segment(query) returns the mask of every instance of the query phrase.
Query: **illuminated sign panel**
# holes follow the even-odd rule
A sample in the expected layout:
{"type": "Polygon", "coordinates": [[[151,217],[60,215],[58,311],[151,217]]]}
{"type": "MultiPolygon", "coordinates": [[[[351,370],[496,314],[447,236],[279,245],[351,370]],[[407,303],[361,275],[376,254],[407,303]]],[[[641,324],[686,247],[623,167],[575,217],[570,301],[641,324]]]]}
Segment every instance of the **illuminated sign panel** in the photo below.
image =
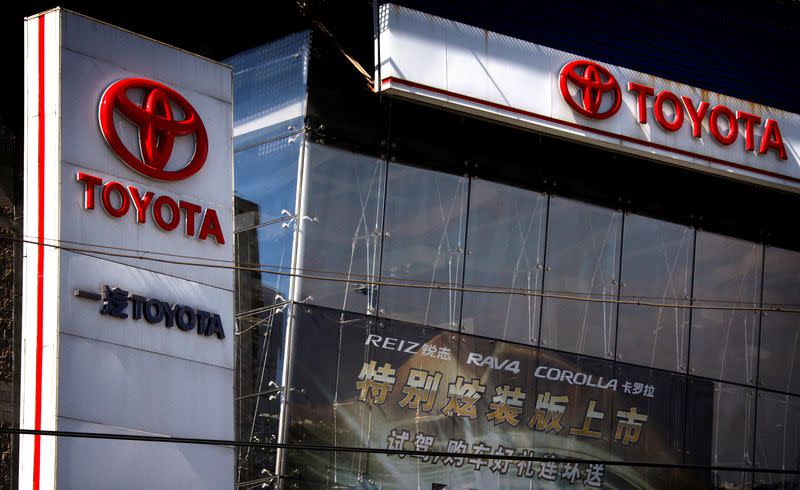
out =
{"type": "Polygon", "coordinates": [[[381,7],[380,58],[376,67],[376,88],[387,93],[435,104],[543,132],[673,164],[794,191],[800,190],[800,119],[798,115],[605,63],[584,59],[579,56],[387,3],[381,7]]]}

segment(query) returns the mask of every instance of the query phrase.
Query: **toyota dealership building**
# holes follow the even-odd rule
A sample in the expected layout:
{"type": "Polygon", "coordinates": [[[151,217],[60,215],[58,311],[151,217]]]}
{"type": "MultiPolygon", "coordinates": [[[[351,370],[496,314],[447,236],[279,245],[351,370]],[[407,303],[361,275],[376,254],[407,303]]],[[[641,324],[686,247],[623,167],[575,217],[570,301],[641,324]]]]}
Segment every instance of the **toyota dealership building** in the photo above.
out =
{"type": "Polygon", "coordinates": [[[646,74],[620,46],[551,44],[487,7],[458,9],[436,2],[403,1],[348,8],[358,32],[371,32],[354,51],[324,18],[312,18],[307,28],[215,62],[60,8],[26,19],[24,220],[19,362],[19,439],[14,479],[20,488],[325,488],[393,489],[622,488],[797,488],[800,484],[800,235],[792,218],[800,209],[800,116],[796,105],[745,93],[746,82],[714,81],[713,71],[674,80],[677,69],[646,74]]]}

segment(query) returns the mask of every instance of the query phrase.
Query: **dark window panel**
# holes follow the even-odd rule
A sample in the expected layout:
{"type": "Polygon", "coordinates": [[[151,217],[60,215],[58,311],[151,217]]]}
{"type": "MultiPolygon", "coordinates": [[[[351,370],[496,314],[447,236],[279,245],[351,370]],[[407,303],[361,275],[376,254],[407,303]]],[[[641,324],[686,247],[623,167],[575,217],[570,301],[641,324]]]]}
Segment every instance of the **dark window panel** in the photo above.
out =
{"type": "MultiPolygon", "coordinates": [[[[698,308],[693,310],[690,353],[690,374],[746,384],[754,384],[760,315],[756,312],[747,310],[698,308]]],[[[761,292],[762,245],[698,230],[696,239],[694,289],[693,294],[696,306],[704,306],[745,308],[760,306],[761,292]]]]}
{"type": "Polygon", "coordinates": [[[758,397],[756,444],[756,465],[760,468],[800,471],[800,397],[788,396],[770,392],[760,391],[758,397]]]}
{"type": "MultiPolygon", "coordinates": [[[[487,288],[525,290],[540,290],[542,285],[544,250],[544,233],[547,205],[547,195],[478,179],[473,179],[470,192],[469,228],[467,232],[468,254],[465,263],[465,286],[478,286],[487,288]]],[[[465,292],[462,314],[462,328],[464,332],[500,339],[526,343],[536,343],[541,301],[540,297],[530,295],[465,292]]]]}
{"type": "MultiPolygon", "coordinates": [[[[694,230],[688,227],[636,215],[626,215],[622,250],[621,297],[625,300],[640,300],[658,304],[688,305],[691,292],[694,245],[694,230]]],[[[687,368],[687,357],[690,309],[677,306],[649,306],[622,304],[619,308],[619,325],[617,341],[617,358],[623,361],[668,370],[685,372],[687,368]]]]}
{"type": "Polygon", "coordinates": [[[346,279],[347,282],[303,279],[301,296],[314,304],[363,313],[375,313],[379,289],[377,285],[366,283],[378,281],[382,235],[386,164],[384,160],[311,143],[307,150],[306,211],[311,220],[305,223],[303,269],[310,275],[346,279]]]}
{"type": "Polygon", "coordinates": [[[755,422],[755,391],[751,388],[690,377],[688,390],[686,428],[686,463],[690,464],[737,467],[750,467],[753,463],[753,438],[755,422]]]}
{"type": "Polygon", "coordinates": [[[544,291],[576,295],[584,299],[608,300],[612,302],[603,302],[550,298],[544,298],[542,308],[541,345],[550,348],[607,358],[613,358],[616,332],[616,306],[613,301],[617,299],[618,284],[617,280],[622,213],[609,209],[553,196],[550,200],[547,236],[546,267],[544,278],[544,291]]]}
{"type": "Polygon", "coordinates": [[[429,285],[431,288],[418,288],[383,286],[380,291],[379,306],[385,316],[409,322],[451,329],[458,328],[461,294],[459,290],[437,289],[437,285],[458,288],[462,285],[464,242],[469,181],[465,178],[398,164],[389,164],[385,227],[381,275],[382,281],[429,285]]]}

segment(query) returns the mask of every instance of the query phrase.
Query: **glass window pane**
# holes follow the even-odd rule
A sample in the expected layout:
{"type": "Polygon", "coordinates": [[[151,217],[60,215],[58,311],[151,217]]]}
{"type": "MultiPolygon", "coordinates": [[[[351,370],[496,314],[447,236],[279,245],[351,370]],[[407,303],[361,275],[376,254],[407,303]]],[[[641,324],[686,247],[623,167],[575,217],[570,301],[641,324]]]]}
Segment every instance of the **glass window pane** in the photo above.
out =
{"type": "Polygon", "coordinates": [[[759,368],[759,386],[771,389],[800,394],[800,314],[785,312],[764,312],[761,319],[761,338],[759,368]]]}
{"type": "Polygon", "coordinates": [[[310,31],[303,31],[241,53],[225,61],[234,68],[234,148],[240,149],[286,133],[302,129],[305,106],[310,35],[310,31]]]}
{"type": "MultiPolygon", "coordinates": [[[[743,310],[697,308],[693,311],[690,352],[690,372],[696,375],[748,384],[754,383],[759,316],[756,312],[743,310]]],[[[762,245],[698,230],[696,242],[694,292],[695,304],[719,307],[760,307],[762,254],[762,245]]]]}
{"type": "Polygon", "coordinates": [[[768,473],[759,472],[754,474],[755,488],[759,489],[780,490],[795,490],[800,489],[800,474],[794,474],[768,473]]]}
{"type": "Polygon", "coordinates": [[[755,421],[755,391],[751,388],[690,377],[688,393],[686,428],[686,462],[690,464],[746,467],[752,465],[753,437],[755,421]]]}
{"type": "Polygon", "coordinates": [[[378,287],[364,282],[377,282],[382,232],[386,162],[376,158],[319,145],[311,144],[307,150],[307,180],[305,192],[306,212],[311,219],[305,225],[303,268],[308,274],[318,276],[322,275],[346,280],[348,282],[303,279],[302,284],[302,298],[312,297],[308,302],[350,311],[373,313],[377,303],[378,287]]]}
{"type": "Polygon", "coordinates": [[[758,415],[756,437],[756,464],[760,468],[787,470],[800,470],[800,397],[782,395],[775,393],[760,391],[758,397],[758,415]]]}
{"type": "Polygon", "coordinates": [[[662,468],[645,467],[636,469],[645,481],[639,482],[637,488],[672,490],[678,489],[683,490],[748,490],[752,489],[752,482],[751,473],[742,471],[722,471],[706,469],[662,468]]]}
{"type": "MultiPolygon", "coordinates": [[[[618,286],[617,282],[621,221],[621,212],[553,196],[550,200],[547,236],[546,269],[544,280],[544,290],[548,292],[578,295],[588,299],[613,300],[617,298],[618,286]]],[[[566,299],[544,298],[542,307],[541,346],[596,356],[610,358],[614,355],[616,305],[612,303],[566,299]]]]}
{"type": "MultiPolygon", "coordinates": [[[[281,307],[237,319],[235,396],[237,440],[253,442],[277,442],[280,398],[272,397],[274,390],[281,382],[281,374],[285,320],[285,308],[281,307]]],[[[239,480],[252,480],[264,477],[260,470],[275,468],[275,450],[253,447],[238,447],[237,451],[239,480]]]]}
{"type": "Polygon", "coordinates": [[[791,307],[796,308],[800,305],[800,252],[772,247],[766,247],[765,251],[764,290],[763,300],[765,304],[791,307]]]}
{"type": "Polygon", "coordinates": [[[236,243],[235,241],[237,265],[243,268],[236,271],[236,312],[246,312],[288,300],[290,277],[282,274],[274,274],[269,272],[290,273],[294,232],[291,226],[282,226],[286,223],[275,223],[236,233],[236,243]]]}
{"type": "Polygon", "coordinates": [[[463,177],[391,163],[388,172],[384,244],[381,272],[382,281],[432,285],[432,288],[380,287],[380,308],[386,316],[415,323],[453,329],[458,325],[461,293],[456,290],[438,289],[434,286],[460,287],[462,283],[463,250],[468,192],[468,180],[463,177]]]}
{"type": "Polygon", "coordinates": [[[297,176],[302,140],[302,136],[294,135],[236,152],[234,156],[234,173],[235,229],[240,230],[250,227],[294,213],[296,202],[297,176]]]}
{"type": "MultiPolygon", "coordinates": [[[[761,335],[759,369],[759,386],[772,389],[800,394],[800,314],[788,312],[770,312],[762,313],[761,324],[761,335]]],[[[765,307],[773,306],[788,309],[800,309],[800,253],[771,247],[767,247],[765,251],[764,289],[763,300],[765,307]]]]}
{"type": "MultiPolygon", "coordinates": [[[[472,180],[470,192],[469,228],[467,232],[468,254],[465,263],[465,285],[492,288],[541,290],[544,247],[544,231],[547,196],[543,194],[476,179],[472,180]]],[[[526,343],[535,342],[538,332],[539,309],[541,299],[537,296],[509,295],[486,293],[465,292],[462,314],[462,328],[464,332],[500,339],[526,343]]]]}
{"type": "MultiPolygon", "coordinates": [[[[694,231],[689,227],[635,215],[627,215],[625,219],[622,250],[621,297],[627,300],[640,300],[651,303],[688,305],[691,291],[694,231]]],[[[617,347],[617,359],[631,363],[675,371],[686,371],[688,332],[690,313],[689,308],[621,304],[619,308],[617,347]]]]}
{"type": "Polygon", "coordinates": [[[615,376],[619,384],[614,393],[613,410],[609,410],[608,414],[614,421],[612,429],[612,451],[624,461],[644,461],[656,463],[679,464],[683,462],[686,397],[686,375],[678,374],[620,363],[615,365],[615,376]],[[625,432],[632,429],[631,421],[642,424],[641,431],[635,441],[632,432],[625,432]]]}

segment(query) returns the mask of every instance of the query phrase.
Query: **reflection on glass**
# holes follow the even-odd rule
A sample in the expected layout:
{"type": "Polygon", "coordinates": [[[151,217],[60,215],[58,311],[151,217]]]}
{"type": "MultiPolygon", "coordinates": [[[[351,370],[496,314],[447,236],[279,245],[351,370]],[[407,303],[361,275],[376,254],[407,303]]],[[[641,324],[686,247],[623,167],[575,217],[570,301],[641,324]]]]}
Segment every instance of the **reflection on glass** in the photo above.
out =
{"type": "Polygon", "coordinates": [[[380,308],[386,316],[415,323],[453,329],[458,325],[461,293],[457,290],[436,287],[457,288],[461,286],[468,185],[467,178],[396,164],[389,164],[384,240],[381,273],[382,281],[430,285],[432,288],[382,287],[379,300],[380,308]]]}
{"type": "Polygon", "coordinates": [[[290,277],[282,274],[274,274],[269,272],[289,272],[291,267],[292,249],[294,233],[291,226],[284,226],[281,222],[237,232],[235,241],[237,264],[242,268],[236,271],[236,312],[246,312],[279,303],[288,299],[290,277]]]}
{"type": "Polygon", "coordinates": [[[234,193],[236,205],[235,213],[235,230],[241,230],[278,218],[282,218],[294,213],[296,199],[297,177],[302,140],[300,136],[294,135],[236,152],[234,156],[234,193]]]}
{"type": "MultiPolygon", "coordinates": [[[[493,288],[541,290],[545,216],[548,198],[544,194],[493,183],[473,178],[470,193],[468,234],[468,256],[465,262],[465,285],[493,288]]],[[[462,314],[462,331],[493,338],[529,343],[536,340],[538,329],[540,298],[535,296],[465,292],[462,314]]]]}
{"type": "Polygon", "coordinates": [[[752,466],[753,437],[755,422],[755,391],[750,388],[695,378],[690,378],[688,392],[686,430],[686,462],[692,464],[738,467],[752,466]]]}
{"type": "Polygon", "coordinates": [[[758,397],[756,444],[756,463],[759,468],[786,470],[800,470],[800,397],[788,396],[770,392],[760,391],[758,397]]]}
{"type": "MultiPolygon", "coordinates": [[[[274,396],[276,387],[280,384],[286,307],[278,307],[266,311],[237,319],[235,388],[237,440],[248,442],[277,442],[280,401],[274,396]]],[[[262,470],[273,471],[275,466],[275,452],[271,449],[252,447],[238,447],[237,452],[237,481],[243,481],[263,478],[262,470]]]]}
{"type": "MultiPolygon", "coordinates": [[[[638,472],[644,476],[645,483],[641,483],[637,488],[672,490],[749,490],[753,487],[751,473],[742,471],[722,471],[706,469],[661,468],[644,467],[638,468],[638,472]]],[[[630,488],[628,487],[616,487],[620,488],[630,488]]]]}
{"type": "Polygon", "coordinates": [[[760,490],[764,489],[775,490],[797,490],[800,486],[800,475],[796,474],[767,473],[763,472],[759,472],[754,474],[754,487],[760,490]]]}
{"type": "Polygon", "coordinates": [[[761,337],[759,371],[759,386],[771,389],[800,394],[800,314],[787,312],[764,312],[761,319],[761,337]]]}
{"type": "MultiPolygon", "coordinates": [[[[761,335],[759,369],[759,386],[777,390],[800,394],[800,313],[770,311],[762,314],[761,323],[761,335]]],[[[800,253],[771,247],[767,247],[765,251],[763,303],[765,307],[773,307],[796,310],[800,309],[800,253]]]]}
{"type": "Polygon", "coordinates": [[[377,303],[378,287],[370,282],[377,282],[380,254],[386,163],[373,157],[356,154],[324,146],[312,144],[307,148],[307,187],[304,192],[307,200],[306,213],[313,219],[305,224],[303,268],[308,274],[348,280],[344,282],[306,279],[302,281],[302,298],[309,298],[312,303],[344,310],[373,313],[377,303]]]}
{"type": "Polygon", "coordinates": [[[305,108],[310,32],[304,31],[238,54],[225,61],[233,67],[234,115],[234,146],[237,150],[289,132],[301,129],[305,108]]]}
{"type": "Polygon", "coordinates": [[[725,471],[712,470],[706,473],[710,473],[710,480],[707,488],[723,490],[747,490],[752,488],[752,474],[747,472],[725,471]]]}
{"type": "MultiPolygon", "coordinates": [[[[625,220],[622,253],[621,296],[627,300],[639,300],[656,303],[688,305],[691,293],[694,232],[688,227],[636,215],[627,215],[625,220]]],[[[690,313],[689,308],[621,304],[619,308],[617,347],[617,358],[626,362],[674,371],[686,371],[688,332],[690,313]]]]}
{"type": "Polygon", "coordinates": [[[614,417],[612,448],[615,454],[625,461],[643,461],[657,463],[678,464],[683,462],[685,417],[686,376],[647,368],[622,364],[616,364],[615,369],[615,377],[620,383],[614,394],[613,411],[609,413],[614,417]],[[632,422],[642,424],[640,438],[634,442],[625,437],[625,431],[632,422]]]}
{"type": "MultiPolygon", "coordinates": [[[[544,281],[544,291],[577,295],[586,299],[605,300],[616,300],[618,288],[617,282],[621,221],[621,212],[552,196],[550,203],[547,237],[546,266],[544,281]]],[[[616,304],[599,301],[588,301],[565,299],[545,298],[542,307],[541,346],[607,358],[613,357],[616,325],[615,318],[616,304]]]]}
{"type": "MultiPolygon", "coordinates": [[[[723,309],[706,309],[700,308],[693,311],[691,333],[690,372],[696,375],[748,384],[754,384],[759,316],[755,311],[723,309]]],[[[696,242],[694,288],[693,294],[696,304],[720,307],[760,307],[762,254],[762,245],[698,230],[696,242]]]]}
{"type": "Polygon", "coordinates": [[[288,360],[288,371],[289,389],[285,396],[287,405],[286,440],[293,443],[308,443],[328,445],[333,443],[335,436],[333,411],[337,384],[337,374],[340,316],[327,310],[294,304],[293,317],[292,345],[288,360]]]}

